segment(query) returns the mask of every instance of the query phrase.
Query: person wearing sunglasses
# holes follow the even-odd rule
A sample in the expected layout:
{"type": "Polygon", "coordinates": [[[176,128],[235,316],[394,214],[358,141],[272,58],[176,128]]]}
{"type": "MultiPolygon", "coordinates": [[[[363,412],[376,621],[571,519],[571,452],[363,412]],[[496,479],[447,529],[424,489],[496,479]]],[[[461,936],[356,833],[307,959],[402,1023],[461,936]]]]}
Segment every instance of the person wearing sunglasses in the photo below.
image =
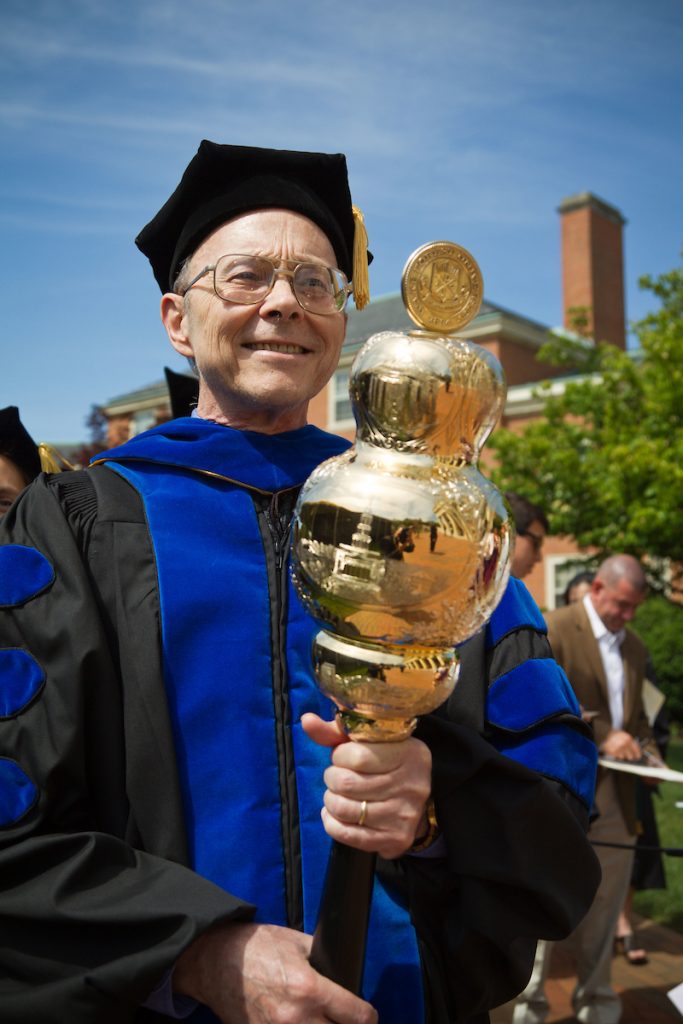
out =
{"type": "Polygon", "coordinates": [[[0,952],[0,1005],[3,1024],[143,1023],[187,1016],[195,1024],[273,1024],[278,1021],[403,1024],[478,1024],[526,984],[538,936],[566,934],[590,903],[597,881],[597,865],[585,837],[595,769],[594,749],[561,673],[549,657],[542,618],[514,579],[487,629],[462,647],[460,678],[452,699],[402,743],[346,743],[312,674],[311,641],[318,627],[299,601],[289,577],[290,526],[298,491],[313,468],[349,444],[308,424],[308,406],[337,368],[350,294],[359,309],[367,302],[367,241],[359,212],[352,205],[344,156],[226,146],[204,140],[172,195],[136,239],[161,289],[161,316],[172,346],[192,363],[198,378],[196,409],[103,453],[87,471],[39,477],[5,518],[0,549],[0,657],[5,685],[0,696],[0,924],[11,939],[0,952]],[[308,961],[331,838],[378,855],[362,995],[350,993],[316,971],[308,961]],[[528,676],[517,669],[533,657],[528,676]]]}
{"type": "Polygon", "coordinates": [[[505,497],[514,519],[516,535],[511,566],[511,575],[523,580],[542,559],[542,548],[548,529],[548,521],[542,509],[518,493],[507,491],[505,497]]]}

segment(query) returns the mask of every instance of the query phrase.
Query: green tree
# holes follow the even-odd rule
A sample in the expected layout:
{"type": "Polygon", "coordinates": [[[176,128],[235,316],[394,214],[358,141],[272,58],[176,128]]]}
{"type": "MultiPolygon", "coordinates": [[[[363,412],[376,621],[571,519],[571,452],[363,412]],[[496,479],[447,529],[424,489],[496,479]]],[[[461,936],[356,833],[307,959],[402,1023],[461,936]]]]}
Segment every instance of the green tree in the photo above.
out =
{"type": "Polygon", "coordinates": [[[667,696],[667,706],[673,719],[683,724],[683,591],[683,270],[682,266],[655,279],[647,276],[639,282],[659,299],[660,308],[633,326],[640,346],[630,353],[604,343],[593,346],[579,336],[552,338],[539,353],[539,360],[566,367],[574,376],[567,376],[562,394],[552,395],[548,381],[538,387],[538,395],[545,396],[543,414],[518,434],[501,428],[489,443],[499,462],[491,473],[499,488],[518,491],[545,509],[553,532],[573,537],[580,548],[595,550],[595,564],[609,553],[626,552],[646,561],[655,593],[640,609],[635,624],[650,650],[659,684],[667,696]],[[677,602],[663,596],[670,585],[677,602]]]}
{"type": "Polygon", "coordinates": [[[655,681],[667,696],[666,708],[671,720],[683,724],[683,605],[671,601],[660,595],[652,595],[640,606],[636,614],[633,626],[648,648],[655,671],[655,681]]]}
{"type": "Polygon", "coordinates": [[[85,419],[85,424],[88,428],[90,436],[90,445],[101,450],[105,447],[107,439],[107,427],[108,423],[106,415],[102,407],[96,404],[91,404],[90,410],[85,419]]]}
{"type": "Polygon", "coordinates": [[[657,278],[645,277],[639,282],[660,300],[660,308],[633,326],[640,345],[635,351],[626,352],[605,342],[590,346],[583,339],[551,338],[538,355],[541,360],[568,367],[563,394],[551,395],[549,382],[539,385],[538,394],[544,398],[543,414],[518,434],[503,428],[495,433],[488,446],[495,451],[498,463],[492,474],[499,488],[517,490],[546,509],[553,533],[573,536],[580,548],[594,548],[598,558],[613,552],[627,552],[649,560],[656,588],[663,589],[664,577],[658,569],[665,562],[676,583],[683,584],[683,266],[657,278]]]}
{"type": "Polygon", "coordinates": [[[81,468],[87,466],[92,458],[107,448],[107,419],[102,408],[96,404],[92,404],[84,422],[88,430],[90,437],[89,441],[74,447],[69,454],[69,463],[74,467],[81,468]]]}

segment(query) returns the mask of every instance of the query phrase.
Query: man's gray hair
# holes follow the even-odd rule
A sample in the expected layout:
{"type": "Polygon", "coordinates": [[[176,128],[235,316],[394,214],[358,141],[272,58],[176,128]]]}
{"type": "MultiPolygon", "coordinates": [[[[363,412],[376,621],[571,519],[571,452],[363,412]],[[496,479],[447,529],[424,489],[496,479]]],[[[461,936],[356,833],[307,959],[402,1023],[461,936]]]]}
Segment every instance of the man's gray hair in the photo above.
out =
{"type": "MultiPolygon", "coordinates": [[[[183,302],[187,302],[187,296],[184,294],[188,283],[191,279],[190,268],[190,264],[193,254],[189,254],[181,263],[177,274],[173,283],[173,292],[179,295],[183,296],[183,302]]],[[[186,359],[193,373],[197,376],[199,376],[197,365],[193,357],[189,356],[186,359]]]]}
{"type": "Polygon", "coordinates": [[[184,259],[180,265],[177,274],[173,283],[173,290],[176,294],[183,295],[191,277],[189,267],[193,253],[184,259]]]}
{"type": "Polygon", "coordinates": [[[640,592],[647,590],[648,585],[646,575],[640,562],[633,556],[625,554],[611,555],[601,563],[595,578],[609,585],[616,585],[620,580],[624,579],[635,589],[640,592]]]}

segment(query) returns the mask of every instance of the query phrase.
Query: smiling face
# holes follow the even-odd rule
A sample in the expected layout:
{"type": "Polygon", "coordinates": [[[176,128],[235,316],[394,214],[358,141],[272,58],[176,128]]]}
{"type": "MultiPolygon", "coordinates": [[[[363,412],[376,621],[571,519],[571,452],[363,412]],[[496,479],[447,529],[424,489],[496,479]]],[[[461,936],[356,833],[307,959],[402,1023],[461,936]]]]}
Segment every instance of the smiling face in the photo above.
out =
{"type": "MultiPolygon", "coordinates": [[[[210,272],[198,281],[183,298],[170,293],[162,297],[162,318],[175,350],[195,360],[200,376],[199,415],[236,427],[273,434],[305,425],[309,401],[323,388],[336,369],[345,332],[346,318],[343,313],[323,316],[306,312],[297,302],[288,277],[277,278],[271,291],[260,304],[242,305],[221,300],[213,291],[213,276],[210,272]]],[[[324,232],[310,219],[288,210],[268,209],[244,214],[224,224],[206,238],[192,256],[188,270],[190,278],[225,254],[250,254],[285,260],[320,263],[333,268],[337,263],[334,251],[324,232]]]]}

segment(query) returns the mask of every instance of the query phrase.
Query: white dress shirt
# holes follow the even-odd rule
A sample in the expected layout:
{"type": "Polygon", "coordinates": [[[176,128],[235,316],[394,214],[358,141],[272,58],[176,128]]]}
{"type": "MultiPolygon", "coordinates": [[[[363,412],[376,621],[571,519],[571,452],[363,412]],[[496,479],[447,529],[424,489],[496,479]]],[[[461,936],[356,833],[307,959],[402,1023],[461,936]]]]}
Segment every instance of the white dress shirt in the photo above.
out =
{"type": "Polygon", "coordinates": [[[626,631],[622,628],[617,634],[608,630],[592,604],[590,594],[586,594],[582,600],[587,613],[592,630],[598,645],[607,681],[609,702],[612,725],[613,729],[622,729],[624,720],[623,702],[625,683],[625,677],[624,666],[621,654],[621,647],[626,631]]]}

